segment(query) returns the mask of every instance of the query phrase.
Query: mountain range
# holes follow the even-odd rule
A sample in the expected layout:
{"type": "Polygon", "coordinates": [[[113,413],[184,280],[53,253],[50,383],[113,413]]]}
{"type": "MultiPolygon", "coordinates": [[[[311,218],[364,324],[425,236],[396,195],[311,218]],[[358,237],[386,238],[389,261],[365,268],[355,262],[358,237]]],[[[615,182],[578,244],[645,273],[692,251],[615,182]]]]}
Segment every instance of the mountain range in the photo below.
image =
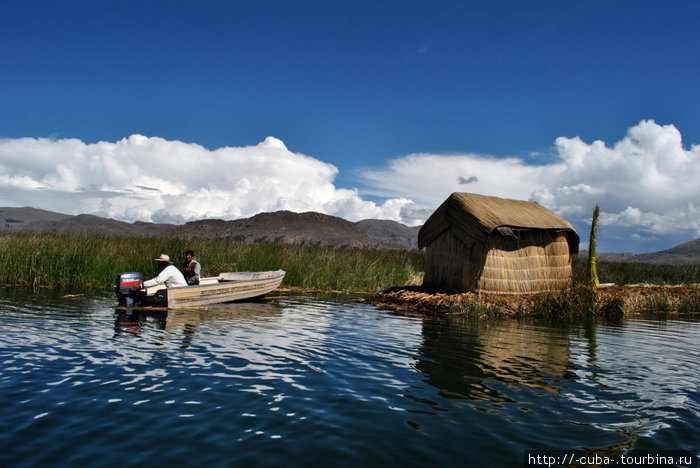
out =
{"type": "MultiPolygon", "coordinates": [[[[0,232],[74,232],[97,233],[112,236],[127,236],[136,237],[173,235],[192,238],[225,239],[243,243],[284,243],[319,246],[372,249],[392,249],[417,250],[417,237],[420,226],[410,227],[394,221],[369,219],[353,223],[344,219],[315,212],[297,213],[285,211],[258,214],[252,217],[228,221],[217,219],[198,220],[179,225],[141,222],[130,223],[86,214],[76,215],[62,214],[29,207],[18,208],[6,207],[0,209],[0,232]]],[[[625,253],[598,253],[598,259],[602,261],[658,263],[663,264],[700,264],[700,238],[663,251],[639,254],[625,253]]],[[[586,258],[587,252],[582,250],[578,256],[586,258]]]]}
{"type": "MultiPolygon", "coordinates": [[[[597,253],[598,260],[612,262],[636,262],[662,264],[700,264],[700,239],[696,239],[666,250],[654,252],[638,254],[628,253],[597,253]]],[[[585,250],[579,252],[579,257],[587,258],[588,252],[585,250]]]]}
{"type": "Polygon", "coordinates": [[[217,219],[198,220],[179,225],[138,222],[131,223],[84,214],[74,216],[27,207],[19,208],[0,208],[0,232],[73,232],[98,233],[106,235],[130,237],[178,235],[184,237],[214,239],[226,239],[243,243],[279,243],[367,249],[392,249],[417,250],[417,235],[420,227],[410,227],[390,220],[365,220],[355,223],[336,217],[315,212],[297,213],[286,211],[258,214],[252,217],[228,221],[217,219]]]}

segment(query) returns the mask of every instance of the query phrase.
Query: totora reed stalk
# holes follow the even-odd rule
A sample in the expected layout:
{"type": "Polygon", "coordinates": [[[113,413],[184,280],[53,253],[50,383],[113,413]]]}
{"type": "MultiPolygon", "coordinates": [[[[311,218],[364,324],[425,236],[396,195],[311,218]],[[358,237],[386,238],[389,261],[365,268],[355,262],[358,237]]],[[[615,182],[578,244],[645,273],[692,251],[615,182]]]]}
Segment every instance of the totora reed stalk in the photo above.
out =
{"type": "Polygon", "coordinates": [[[594,209],[589,242],[588,262],[587,269],[589,284],[595,287],[599,287],[599,282],[596,263],[597,263],[596,256],[597,233],[597,229],[599,213],[599,205],[597,204],[594,209]]]}

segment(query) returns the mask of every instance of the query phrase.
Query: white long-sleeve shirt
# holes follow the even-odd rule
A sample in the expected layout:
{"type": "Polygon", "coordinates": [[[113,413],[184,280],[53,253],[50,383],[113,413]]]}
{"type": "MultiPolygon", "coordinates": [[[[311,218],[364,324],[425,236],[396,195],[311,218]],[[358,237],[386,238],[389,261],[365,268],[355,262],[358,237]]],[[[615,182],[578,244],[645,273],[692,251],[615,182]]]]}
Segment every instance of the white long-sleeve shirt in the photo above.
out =
{"type": "Polygon", "coordinates": [[[167,288],[183,286],[187,286],[187,283],[184,277],[178,268],[173,265],[169,265],[164,269],[154,278],[143,283],[144,287],[149,288],[157,285],[164,284],[167,288]]]}

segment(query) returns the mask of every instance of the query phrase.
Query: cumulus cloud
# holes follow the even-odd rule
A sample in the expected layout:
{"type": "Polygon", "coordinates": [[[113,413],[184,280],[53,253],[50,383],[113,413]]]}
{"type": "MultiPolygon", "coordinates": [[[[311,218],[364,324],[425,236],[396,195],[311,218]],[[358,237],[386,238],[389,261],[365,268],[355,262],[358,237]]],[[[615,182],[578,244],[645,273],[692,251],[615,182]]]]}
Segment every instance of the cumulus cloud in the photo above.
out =
{"type": "Polygon", "coordinates": [[[601,225],[627,228],[618,235],[638,239],[656,239],[660,236],[678,234],[700,237],[700,183],[700,144],[684,149],[680,132],[672,125],[660,125],[649,119],[629,129],[623,139],[609,147],[602,141],[587,143],[578,137],[561,137],[556,140],[552,162],[544,165],[532,165],[519,158],[500,159],[484,155],[468,154],[439,155],[435,154],[413,154],[389,161],[384,168],[363,168],[358,174],[370,184],[367,193],[387,197],[401,194],[412,199],[417,205],[436,206],[453,191],[465,191],[464,183],[470,181],[468,191],[480,194],[535,201],[553,210],[573,223],[582,238],[586,238],[593,207],[598,203],[601,207],[601,225]],[[462,177],[455,178],[454,174],[470,174],[469,180],[462,177]]]}
{"type": "Polygon", "coordinates": [[[625,137],[611,145],[598,140],[588,144],[578,137],[558,137],[547,164],[533,164],[521,158],[501,158],[478,154],[443,154],[415,153],[391,160],[381,167],[359,168],[355,172],[362,184],[356,189],[340,189],[333,184],[339,170],[335,166],[306,155],[290,151],[279,138],[269,137],[254,146],[208,149],[196,144],[136,135],[114,142],[85,143],[76,139],[25,138],[0,140],[0,206],[32,206],[65,213],[87,213],[129,221],[137,220],[178,223],[203,218],[237,219],[265,211],[288,210],[297,212],[316,211],[355,221],[369,218],[388,219],[419,226],[451,192],[463,191],[538,202],[570,220],[586,243],[594,205],[601,204],[601,228],[619,237],[623,249],[626,241],[644,241],[700,237],[700,145],[684,148],[679,130],[672,125],[661,125],[649,119],[629,128],[625,137]]]}
{"type": "Polygon", "coordinates": [[[244,147],[227,147],[210,150],[199,145],[139,135],[133,135],[120,141],[88,144],[76,139],[21,138],[0,140],[0,205],[9,206],[29,205],[71,214],[87,213],[129,221],[180,222],[205,218],[237,219],[265,211],[288,210],[299,212],[316,211],[355,220],[367,218],[380,218],[401,221],[401,210],[413,203],[405,197],[395,197],[380,204],[362,199],[356,190],[335,188],[333,181],[339,171],[334,166],[305,155],[289,151],[281,140],[271,137],[256,145],[244,147]]]}
{"type": "Polygon", "coordinates": [[[365,181],[368,187],[364,192],[369,195],[390,198],[400,194],[409,194],[410,198],[419,204],[434,207],[438,205],[452,192],[465,191],[463,177],[455,177],[455,174],[470,174],[469,192],[500,196],[505,198],[526,199],[534,192],[548,187],[540,181],[543,168],[526,164],[523,160],[515,158],[497,158],[483,155],[471,154],[442,155],[434,154],[418,153],[391,160],[382,168],[367,168],[358,170],[359,177],[365,181]]]}

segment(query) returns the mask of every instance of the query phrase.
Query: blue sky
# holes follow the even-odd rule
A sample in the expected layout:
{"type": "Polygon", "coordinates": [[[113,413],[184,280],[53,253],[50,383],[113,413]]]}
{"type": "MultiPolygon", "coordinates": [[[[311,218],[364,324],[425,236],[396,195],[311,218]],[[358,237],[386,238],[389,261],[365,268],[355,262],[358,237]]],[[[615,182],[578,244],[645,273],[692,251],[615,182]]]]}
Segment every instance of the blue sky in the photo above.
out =
{"type": "Polygon", "coordinates": [[[604,213],[599,244],[603,250],[649,252],[700,237],[700,195],[693,181],[700,159],[700,45],[700,3],[691,0],[665,1],[314,2],[310,1],[94,2],[0,1],[0,175],[7,188],[0,188],[0,206],[32,206],[66,212],[88,212],[123,219],[180,222],[199,217],[235,218],[278,209],[321,211],[353,220],[377,216],[418,225],[452,190],[539,201],[573,222],[584,241],[595,202],[604,213]],[[121,165],[130,178],[103,175],[121,165]]]}

